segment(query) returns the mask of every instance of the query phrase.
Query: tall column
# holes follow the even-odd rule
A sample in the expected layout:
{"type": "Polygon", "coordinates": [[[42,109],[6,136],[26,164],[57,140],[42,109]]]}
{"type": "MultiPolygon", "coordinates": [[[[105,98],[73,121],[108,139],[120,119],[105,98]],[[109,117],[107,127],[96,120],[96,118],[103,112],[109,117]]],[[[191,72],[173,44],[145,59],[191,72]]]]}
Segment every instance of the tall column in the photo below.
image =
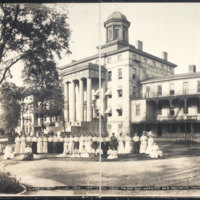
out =
{"type": "Polygon", "coordinates": [[[75,83],[73,80],[71,83],[71,95],[72,101],[71,99],[72,105],[71,106],[71,110],[72,114],[71,112],[71,118],[73,124],[75,121],[76,116],[75,115],[76,111],[75,102],[75,83]]]}
{"type": "Polygon", "coordinates": [[[84,84],[83,79],[80,79],[79,82],[79,96],[80,94],[79,98],[80,114],[79,112],[80,116],[80,121],[84,121],[84,84]]]}
{"type": "Polygon", "coordinates": [[[69,90],[68,92],[69,88],[68,89],[69,84],[67,83],[65,83],[64,86],[64,105],[65,105],[64,109],[65,107],[64,111],[64,115],[66,123],[70,122],[69,121],[69,90]]]}
{"type": "Polygon", "coordinates": [[[102,84],[102,90],[100,96],[101,101],[100,102],[101,114],[104,118],[105,112],[105,108],[106,104],[105,100],[106,102],[106,98],[104,98],[105,94],[105,80],[103,80],[101,86],[102,84]]]}
{"type": "Polygon", "coordinates": [[[92,89],[91,91],[92,87],[92,80],[91,78],[87,78],[87,121],[91,121],[92,119],[92,89]]]}

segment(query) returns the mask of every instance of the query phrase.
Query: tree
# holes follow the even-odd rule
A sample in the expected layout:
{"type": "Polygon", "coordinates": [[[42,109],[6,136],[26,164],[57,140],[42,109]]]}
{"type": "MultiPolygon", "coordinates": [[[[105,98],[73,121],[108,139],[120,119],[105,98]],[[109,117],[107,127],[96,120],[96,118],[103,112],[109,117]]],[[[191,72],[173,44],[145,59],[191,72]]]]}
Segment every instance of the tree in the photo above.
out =
{"type": "Polygon", "coordinates": [[[13,134],[18,124],[20,116],[20,102],[19,104],[21,97],[21,88],[18,87],[13,83],[4,82],[1,86],[0,90],[1,96],[0,95],[1,109],[0,122],[0,126],[4,133],[9,134],[13,134]]]}
{"type": "MultiPolygon", "coordinates": [[[[67,18],[67,14],[61,14],[54,10],[49,7],[42,5],[39,7],[29,6],[29,4],[0,4],[0,85],[4,81],[9,74],[11,69],[17,62],[22,61],[25,67],[27,72],[40,74],[41,71],[43,71],[43,66],[50,65],[49,69],[53,66],[55,66],[55,59],[58,58],[60,59],[63,52],[70,53],[68,46],[69,43],[70,31],[68,23],[66,22],[67,18]]],[[[51,71],[49,70],[46,75],[47,77],[51,71]]],[[[38,78],[43,78],[42,76],[38,76],[38,78]]]]}

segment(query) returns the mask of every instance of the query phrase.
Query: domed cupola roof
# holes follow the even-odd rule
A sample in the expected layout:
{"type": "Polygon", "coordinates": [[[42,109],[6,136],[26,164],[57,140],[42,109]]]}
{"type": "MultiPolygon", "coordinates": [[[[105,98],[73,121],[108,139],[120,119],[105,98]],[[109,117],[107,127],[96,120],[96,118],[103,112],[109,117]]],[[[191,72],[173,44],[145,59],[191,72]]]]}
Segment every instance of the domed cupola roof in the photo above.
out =
{"type": "Polygon", "coordinates": [[[122,12],[117,11],[115,12],[113,12],[107,19],[107,20],[116,19],[127,20],[126,16],[121,13],[122,12]]]}
{"type": "Polygon", "coordinates": [[[111,22],[121,22],[126,23],[129,27],[130,23],[127,19],[125,15],[124,15],[120,12],[118,11],[116,11],[112,13],[107,19],[104,23],[104,26],[107,26],[105,25],[111,22]]]}

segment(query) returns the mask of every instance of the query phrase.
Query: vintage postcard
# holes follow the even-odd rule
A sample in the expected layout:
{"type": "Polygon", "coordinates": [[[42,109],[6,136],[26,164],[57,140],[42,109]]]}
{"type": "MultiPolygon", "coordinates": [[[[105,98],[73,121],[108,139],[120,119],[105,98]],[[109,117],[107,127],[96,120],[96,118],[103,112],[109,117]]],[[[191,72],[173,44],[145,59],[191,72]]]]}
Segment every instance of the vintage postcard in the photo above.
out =
{"type": "Polygon", "coordinates": [[[181,197],[188,196],[192,197],[200,195],[200,177],[199,168],[200,144],[200,26],[200,3],[194,3],[52,3],[28,4],[0,3],[0,169],[0,196],[138,196],[157,196],[161,197],[172,196],[181,197]]]}

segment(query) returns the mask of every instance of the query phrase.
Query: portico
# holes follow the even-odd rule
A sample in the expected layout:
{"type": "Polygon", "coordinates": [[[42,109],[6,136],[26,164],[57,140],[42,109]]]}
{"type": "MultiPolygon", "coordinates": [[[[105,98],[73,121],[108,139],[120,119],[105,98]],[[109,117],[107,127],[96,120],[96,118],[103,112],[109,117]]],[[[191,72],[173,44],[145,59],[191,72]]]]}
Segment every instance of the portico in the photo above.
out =
{"type": "Polygon", "coordinates": [[[101,72],[101,80],[102,82],[100,92],[99,87],[98,81],[99,77],[99,66],[95,64],[89,63],[83,66],[77,67],[73,67],[67,68],[63,75],[64,83],[65,105],[64,114],[66,123],[70,125],[80,125],[83,121],[90,122],[97,117],[97,112],[100,112],[101,115],[104,116],[105,110],[105,104],[104,97],[106,82],[105,76],[106,72],[105,68],[102,65],[101,72]]]}

